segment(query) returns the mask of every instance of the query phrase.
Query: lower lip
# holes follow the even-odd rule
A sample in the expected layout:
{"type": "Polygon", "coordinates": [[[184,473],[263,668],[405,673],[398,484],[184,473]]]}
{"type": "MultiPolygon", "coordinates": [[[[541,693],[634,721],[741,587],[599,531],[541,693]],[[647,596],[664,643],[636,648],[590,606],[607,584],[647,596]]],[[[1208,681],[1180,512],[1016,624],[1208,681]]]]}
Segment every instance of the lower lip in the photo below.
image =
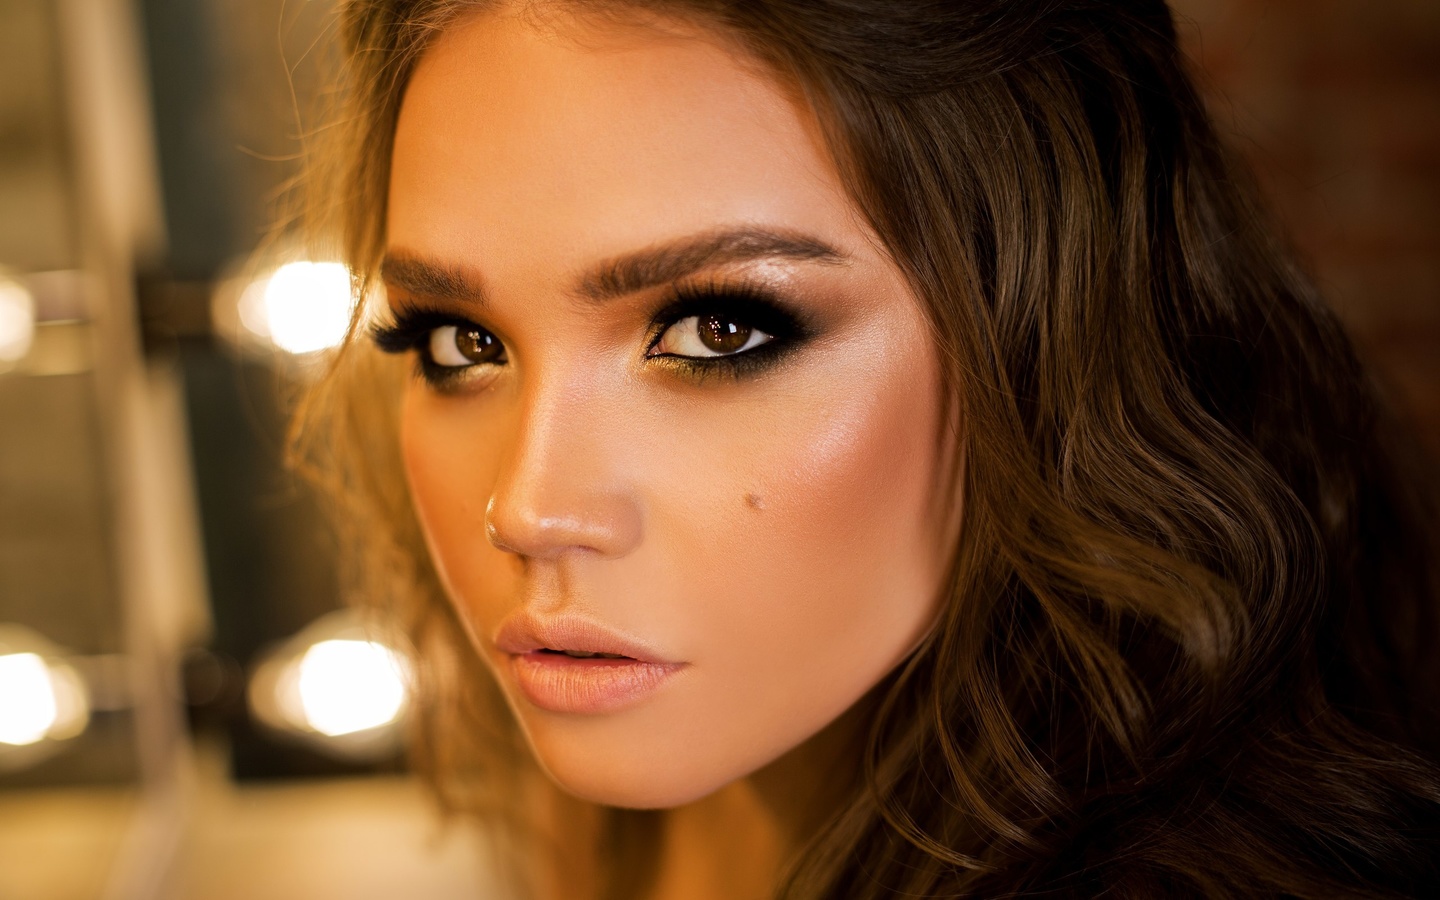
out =
{"type": "Polygon", "coordinates": [[[594,714],[614,712],[636,705],[652,694],[682,666],[675,664],[655,663],[626,658],[577,658],[560,654],[535,651],[511,656],[512,668],[521,691],[532,704],[547,711],[559,713],[594,714]]]}

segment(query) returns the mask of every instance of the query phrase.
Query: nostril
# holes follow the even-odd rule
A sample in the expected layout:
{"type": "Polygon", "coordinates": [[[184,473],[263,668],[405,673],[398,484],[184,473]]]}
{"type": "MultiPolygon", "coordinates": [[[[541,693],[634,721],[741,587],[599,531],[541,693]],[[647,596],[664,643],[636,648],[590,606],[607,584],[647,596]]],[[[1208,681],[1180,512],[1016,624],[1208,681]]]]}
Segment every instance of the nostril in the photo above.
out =
{"type": "Polygon", "coordinates": [[[514,503],[515,498],[492,500],[487,510],[485,529],[488,541],[495,548],[524,558],[545,558],[577,549],[593,551],[607,557],[624,556],[640,541],[639,515],[629,498],[595,495],[569,499],[570,505],[581,509],[568,509],[561,515],[540,515],[536,504],[514,503]]]}
{"type": "Polygon", "coordinates": [[[505,540],[495,522],[495,500],[493,496],[487,504],[485,518],[485,530],[488,541],[497,549],[504,551],[518,554],[519,550],[505,540]]]}
{"type": "Polygon", "coordinates": [[[484,525],[487,539],[494,548],[527,559],[548,558],[579,549],[596,552],[605,557],[624,556],[640,542],[641,518],[638,501],[631,486],[616,480],[603,463],[611,457],[591,454],[586,461],[591,465],[574,465],[537,452],[517,456],[494,482],[485,509],[484,525]]]}

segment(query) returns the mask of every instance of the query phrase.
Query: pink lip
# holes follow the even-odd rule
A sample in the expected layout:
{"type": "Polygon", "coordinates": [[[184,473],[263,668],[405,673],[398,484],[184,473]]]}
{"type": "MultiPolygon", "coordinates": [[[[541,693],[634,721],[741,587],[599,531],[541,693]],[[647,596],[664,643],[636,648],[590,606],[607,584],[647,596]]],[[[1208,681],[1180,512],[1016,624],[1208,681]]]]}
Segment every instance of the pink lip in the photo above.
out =
{"type": "Polygon", "coordinates": [[[538,708],[557,713],[595,714],[616,711],[635,705],[648,696],[685,665],[668,661],[639,642],[617,634],[597,623],[574,617],[540,619],[523,612],[506,619],[496,637],[495,646],[509,657],[510,669],[523,695],[538,708]],[[556,651],[612,654],[621,658],[575,658],[556,651]]]}

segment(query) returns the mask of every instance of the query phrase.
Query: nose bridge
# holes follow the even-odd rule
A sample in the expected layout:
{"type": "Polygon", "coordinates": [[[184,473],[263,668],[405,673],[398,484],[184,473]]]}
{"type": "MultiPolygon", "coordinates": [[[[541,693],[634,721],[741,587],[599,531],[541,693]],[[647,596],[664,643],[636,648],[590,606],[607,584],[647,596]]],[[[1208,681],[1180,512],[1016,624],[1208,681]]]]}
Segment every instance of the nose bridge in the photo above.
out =
{"type": "Polygon", "coordinates": [[[509,453],[497,476],[486,510],[486,530],[492,544],[501,549],[531,558],[548,558],[573,549],[586,549],[607,557],[623,556],[637,545],[641,536],[640,508],[624,477],[624,442],[618,434],[624,423],[603,394],[580,378],[554,378],[529,384],[522,390],[509,453]]]}

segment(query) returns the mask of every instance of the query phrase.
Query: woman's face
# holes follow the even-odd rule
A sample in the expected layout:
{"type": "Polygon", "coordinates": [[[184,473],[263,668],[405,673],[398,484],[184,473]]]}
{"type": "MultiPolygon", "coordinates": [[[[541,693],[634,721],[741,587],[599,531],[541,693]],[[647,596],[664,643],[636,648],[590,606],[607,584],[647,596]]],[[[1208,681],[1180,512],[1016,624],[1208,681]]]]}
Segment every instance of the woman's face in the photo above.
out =
{"type": "Polygon", "coordinates": [[[425,54],[407,91],[395,136],[384,275],[396,327],[381,334],[382,347],[415,349],[418,373],[405,392],[401,434],[410,489],[441,578],[475,645],[499,680],[542,766],[571,793],[602,803],[646,808],[682,805],[763,767],[816,735],[875,686],[920,641],[938,610],[937,589],[952,541],[934,501],[940,460],[938,363],[920,305],[846,196],[811,119],[752,61],[699,32],[565,20],[542,23],[503,11],[473,16],[448,29],[425,54]]]}

